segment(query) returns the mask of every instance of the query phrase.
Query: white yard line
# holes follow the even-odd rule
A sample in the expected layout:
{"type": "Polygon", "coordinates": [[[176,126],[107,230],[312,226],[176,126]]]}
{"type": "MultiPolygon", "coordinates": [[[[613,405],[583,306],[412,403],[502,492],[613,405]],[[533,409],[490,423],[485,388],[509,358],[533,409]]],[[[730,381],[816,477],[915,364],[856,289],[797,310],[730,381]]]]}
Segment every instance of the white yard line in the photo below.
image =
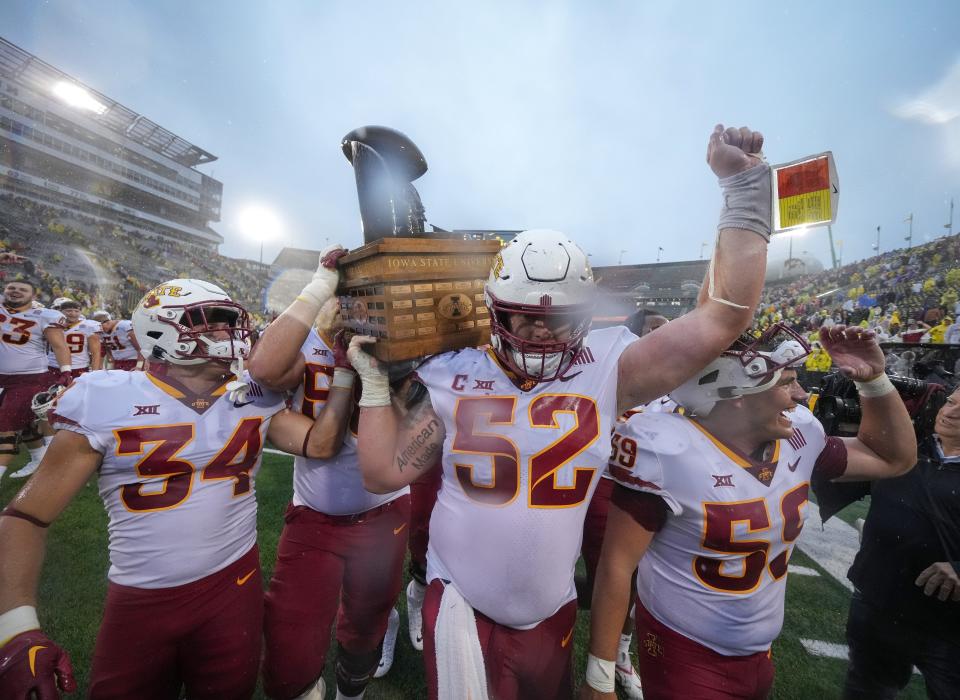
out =
{"type": "Polygon", "coordinates": [[[853,591],[853,586],[845,576],[859,548],[859,537],[856,529],[837,517],[833,517],[823,527],[816,504],[808,503],[809,512],[798,543],[799,548],[849,591],[853,591]]]}
{"type": "Polygon", "coordinates": [[[849,652],[847,645],[827,642],[818,640],[805,639],[801,638],[799,641],[808,653],[814,656],[846,660],[848,660],[849,652]]]}
{"type": "Polygon", "coordinates": [[[293,456],[288,453],[271,448],[264,448],[263,451],[265,453],[293,458],[293,456]]]}
{"type": "MultiPolygon", "coordinates": [[[[815,640],[805,639],[801,638],[799,641],[808,653],[814,656],[844,660],[849,660],[849,649],[847,645],[815,640]]],[[[921,674],[915,666],[912,669],[913,674],[921,674]]]]}
{"type": "Polygon", "coordinates": [[[817,577],[821,575],[817,570],[799,565],[790,564],[788,568],[790,574],[796,575],[817,577]]]}

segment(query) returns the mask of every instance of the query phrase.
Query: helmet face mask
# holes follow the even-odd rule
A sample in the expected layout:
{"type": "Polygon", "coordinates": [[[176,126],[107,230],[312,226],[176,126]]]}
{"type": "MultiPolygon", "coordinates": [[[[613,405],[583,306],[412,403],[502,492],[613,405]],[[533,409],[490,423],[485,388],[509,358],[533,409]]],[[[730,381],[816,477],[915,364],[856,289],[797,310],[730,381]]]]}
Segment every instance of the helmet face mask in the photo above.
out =
{"type": "Polygon", "coordinates": [[[247,311],[237,303],[230,301],[217,301],[213,302],[202,302],[180,306],[167,306],[164,311],[181,312],[176,320],[163,313],[157,320],[172,325],[179,331],[178,343],[193,344],[193,348],[188,354],[191,359],[222,361],[231,361],[241,356],[246,358],[250,350],[250,338],[253,332],[247,311]],[[227,333],[227,337],[217,337],[227,333]]]}
{"type": "Polygon", "coordinates": [[[514,372],[524,379],[538,381],[550,381],[556,379],[566,370],[581,348],[591,326],[593,304],[555,308],[504,302],[488,292],[491,320],[491,339],[499,358],[514,372]],[[549,330],[553,340],[536,340],[517,333],[520,328],[540,325],[549,330]],[[516,325],[512,320],[522,317],[516,325]]]}
{"type": "Polygon", "coordinates": [[[180,365],[194,365],[212,361],[222,363],[228,363],[249,356],[250,341],[253,331],[247,311],[234,301],[218,286],[198,280],[174,280],[157,287],[146,295],[134,311],[133,320],[134,331],[143,355],[148,358],[180,365]]]}
{"type": "Polygon", "coordinates": [[[54,407],[60,395],[65,391],[65,387],[61,385],[53,385],[45,391],[36,394],[32,397],[31,404],[31,409],[38,420],[46,420],[50,409],[54,407]]]}
{"type": "Polygon", "coordinates": [[[496,258],[484,291],[485,301],[490,315],[491,345],[499,360],[522,380],[538,382],[551,381],[563,375],[581,349],[590,329],[596,294],[593,277],[586,254],[563,233],[547,230],[523,231],[502,249],[496,258]]]}

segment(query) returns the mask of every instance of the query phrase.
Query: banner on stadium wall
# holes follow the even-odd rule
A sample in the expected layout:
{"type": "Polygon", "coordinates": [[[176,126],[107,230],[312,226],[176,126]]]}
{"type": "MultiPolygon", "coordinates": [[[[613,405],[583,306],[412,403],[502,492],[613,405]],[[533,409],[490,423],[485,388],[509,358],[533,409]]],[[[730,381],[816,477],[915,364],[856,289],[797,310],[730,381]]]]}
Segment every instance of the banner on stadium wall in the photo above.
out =
{"type": "Polygon", "coordinates": [[[832,152],[829,151],[772,167],[773,233],[780,233],[803,227],[831,225],[836,219],[839,194],[837,173],[832,152]]]}

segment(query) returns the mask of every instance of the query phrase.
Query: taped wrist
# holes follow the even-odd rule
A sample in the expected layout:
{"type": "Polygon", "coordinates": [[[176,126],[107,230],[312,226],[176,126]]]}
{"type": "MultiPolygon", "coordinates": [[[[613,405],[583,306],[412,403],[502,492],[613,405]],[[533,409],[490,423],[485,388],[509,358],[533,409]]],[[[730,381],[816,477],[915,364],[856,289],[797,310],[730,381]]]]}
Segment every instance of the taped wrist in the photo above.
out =
{"type": "Polygon", "coordinates": [[[299,297],[320,307],[330,298],[334,295],[338,279],[336,271],[323,269],[316,272],[311,281],[303,288],[299,297]]]}
{"type": "Polygon", "coordinates": [[[747,170],[719,180],[724,198],[724,204],[719,217],[718,230],[734,228],[748,230],[756,233],[769,242],[772,227],[771,170],[768,164],[762,163],[747,170]]]}
{"type": "Polygon", "coordinates": [[[865,382],[855,382],[860,397],[865,398],[878,397],[883,396],[896,390],[889,378],[885,373],[873,379],[865,382]]]}
{"type": "Polygon", "coordinates": [[[611,693],[615,691],[615,662],[611,660],[605,660],[597,658],[593,654],[589,654],[587,662],[585,678],[586,683],[592,688],[602,693],[611,693]]]}
{"type": "Polygon", "coordinates": [[[369,374],[361,375],[362,385],[361,397],[358,403],[359,407],[372,407],[391,406],[389,381],[387,375],[378,373],[370,372],[369,374]]]}
{"type": "Polygon", "coordinates": [[[336,387],[349,389],[353,387],[356,375],[352,370],[340,367],[335,367],[333,379],[331,385],[332,387],[336,387]]]}
{"type": "Polygon", "coordinates": [[[38,618],[34,607],[25,605],[14,608],[0,615],[0,648],[14,637],[24,632],[36,629],[40,629],[38,618]]]}

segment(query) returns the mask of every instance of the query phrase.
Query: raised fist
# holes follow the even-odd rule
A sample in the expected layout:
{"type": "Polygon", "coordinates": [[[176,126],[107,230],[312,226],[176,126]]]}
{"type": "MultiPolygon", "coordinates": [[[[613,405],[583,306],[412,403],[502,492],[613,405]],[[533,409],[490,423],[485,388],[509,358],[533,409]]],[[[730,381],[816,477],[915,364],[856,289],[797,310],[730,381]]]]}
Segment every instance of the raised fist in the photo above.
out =
{"type": "Polygon", "coordinates": [[[707,161],[711,168],[718,178],[726,178],[751,168],[763,162],[760,156],[763,144],[763,135],[746,127],[724,129],[723,124],[717,124],[709,139],[707,153],[707,161]]]}
{"type": "Polygon", "coordinates": [[[0,697],[19,700],[29,698],[40,700],[58,700],[61,691],[72,694],[77,686],[68,654],[38,629],[24,632],[15,636],[0,648],[0,697]]]}

